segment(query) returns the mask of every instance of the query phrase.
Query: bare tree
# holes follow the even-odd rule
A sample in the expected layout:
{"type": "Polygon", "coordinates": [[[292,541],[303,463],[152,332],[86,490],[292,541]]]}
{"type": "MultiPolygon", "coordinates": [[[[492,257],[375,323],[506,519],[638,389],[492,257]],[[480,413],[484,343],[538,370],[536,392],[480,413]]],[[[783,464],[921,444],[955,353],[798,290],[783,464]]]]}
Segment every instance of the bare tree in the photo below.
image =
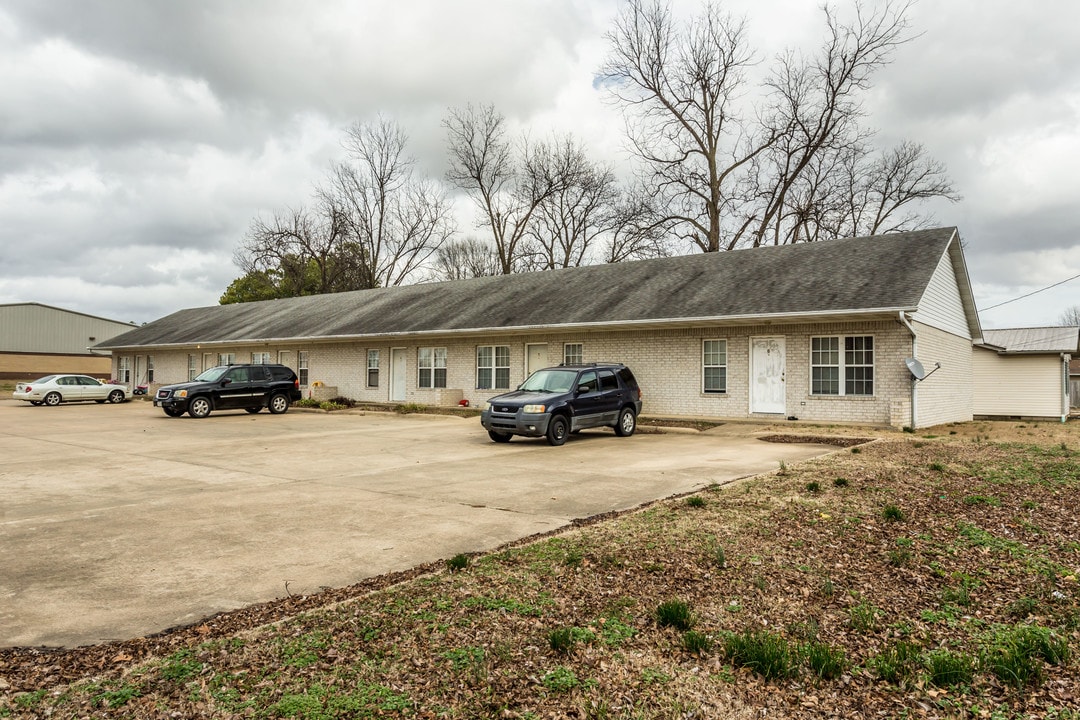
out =
{"type": "Polygon", "coordinates": [[[1080,326],[1080,305],[1074,305],[1064,310],[1059,318],[1059,324],[1063,326],[1080,326]]]}
{"type": "Polygon", "coordinates": [[[364,284],[369,287],[390,286],[416,279],[418,271],[454,232],[449,203],[441,189],[429,180],[415,177],[413,171],[414,160],[406,155],[407,137],[393,121],[382,118],[372,124],[357,123],[348,128],[344,143],[348,158],[332,167],[327,183],[317,193],[332,215],[337,217],[348,240],[358,248],[364,284]]]}
{"type": "Polygon", "coordinates": [[[442,245],[436,252],[432,280],[456,280],[497,275],[502,274],[498,256],[491,244],[474,237],[467,237],[460,240],[452,240],[442,245]]]}
{"type": "Polygon", "coordinates": [[[572,157],[558,152],[558,147],[545,143],[531,143],[526,136],[515,144],[507,137],[505,118],[490,105],[451,109],[443,124],[447,132],[451,168],[446,177],[470,197],[480,212],[483,225],[490,229],[502,274],[511,273],[522,260],[522,249],[535,213],[542,202],[575,181],[576,168],[568,164],[572,157]]]}
{"type": "Polygon", "coordinates": [[[711,2],[684,26],[677,25],[670,8],[656,0],[630,0],[609,34],[609,55],[602,69],[614,100],[624,107],[631,147],[649,171],[648,181],[658,206],[666,209],[660,220],[676,234],[706,252],[746,245],[776,244],[824,238],[856,226],[883,230],[911,226],[920,216],[900,213],[900,208],[927,197],[956,197],[940,164],[926,158],[920,145],[906,144],[874,165],[867,132],[859,126],[862,94],[869,88],[873,74],[890,61],[893,50],[907,39],[907,4],[887,1],[871,12],[856,3],[852,22],[841,22],[831,8],[825,7],[827,34],[820,51],[808,58],[792,51],[782,54],[761,88],[750,87],[747,73],[756,60],[747,44],[745,22],[724,14],[711,2]],[[846,168],[850,177],[833,175],[846,168]]]}

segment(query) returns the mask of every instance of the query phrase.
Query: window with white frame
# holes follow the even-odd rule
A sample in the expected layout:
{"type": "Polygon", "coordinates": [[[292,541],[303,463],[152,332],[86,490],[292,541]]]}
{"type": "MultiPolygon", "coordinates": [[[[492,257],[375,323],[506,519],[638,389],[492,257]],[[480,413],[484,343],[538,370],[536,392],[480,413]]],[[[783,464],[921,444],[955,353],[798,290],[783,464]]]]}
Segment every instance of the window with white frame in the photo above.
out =
{"type": "Polygon", "coordinates": [[[564,346],[564,356],[563,363],[568,365],[573,364],[583,364],[583,344],[579,343],[566,343],[564,346]]]}
{"type": "Polygon", "coordinates": [[[446,348],[418,348],[418,388],[445,388],[447,377],[446,370],[447,352],[446,348]]]}
{"type": "Polygon", "coordinates": [[[154,359],[152,355],[147,355],[147,383],[154,383],[154,359]]]}
{"type": "Polygon", "coordinates": [[[119,356],[117,362],[117,373],[119,382],[127,384],[131,382],[131,358],[127,356],[119,356]]]}
{"type": "Polygon", "coordinates": [[[726,340],[704,340],[702,347],[703,392],[713,394],[726,393],[727,346],[726,340]]]}
{"type": "Polygon", "coordinates": [[[477,389],[509,389],[510,383],[510,346],[478,346],[477,351],[477,389]]]}
{"type": "Polygon", "coordinates": [[[271,356],[269,352],[253,352],[251,355],[251,364],[269,364],[271,361],[271,356]]]}
{"type": "Polygon", "coordinates": [[[300,386],[308,386],[308,351],[298,351],[297,356],[297,373],[300,386]]]}
{"type": "Polygon", "coordinates": [[[189,354],[187,357],[187,376],[189,381],[194,379],[198,374],[198,368],[197,364],[198,358],[196,354],[189,354]]]}
{"type": "Polygon", "coordinates": [[[378,387],[379,383],[379,375],[380,353],[379,349],[369,349],[367,353],[367,387],[378,387]]]}
{"type": "Polygon", "coordinates": [[[874,338],[870,336],[847,336],[843,337],[811,337],[811,395],[868,396],[874,395],[874,338]]]}
{"type": "Polygon", "coordinates": [[[218,353],[217,358],[217,365],[222,366],[235,364],[236,360],[235,353],[218,353]]]}

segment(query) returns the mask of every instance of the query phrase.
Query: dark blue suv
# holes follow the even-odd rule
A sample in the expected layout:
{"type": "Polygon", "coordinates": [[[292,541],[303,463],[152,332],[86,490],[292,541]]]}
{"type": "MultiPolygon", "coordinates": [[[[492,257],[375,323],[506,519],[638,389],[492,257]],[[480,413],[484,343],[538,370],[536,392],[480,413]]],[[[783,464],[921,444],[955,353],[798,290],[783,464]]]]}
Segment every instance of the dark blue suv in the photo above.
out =
{"type": "Polygon", "coordinates": [[[551,445],[563,445],[570,434],[586,428],[612,426],[619,437],[631,436],[636,428],[636,419],[642,407],[641,391],[632,372],[623,364],[594,363],[586,365],[562,365],[536,371],[515,391],[491,398],[483,407],[481,422],[494,442],[508,443],[514,434],[530,437],[546,437],[551,445]]]}

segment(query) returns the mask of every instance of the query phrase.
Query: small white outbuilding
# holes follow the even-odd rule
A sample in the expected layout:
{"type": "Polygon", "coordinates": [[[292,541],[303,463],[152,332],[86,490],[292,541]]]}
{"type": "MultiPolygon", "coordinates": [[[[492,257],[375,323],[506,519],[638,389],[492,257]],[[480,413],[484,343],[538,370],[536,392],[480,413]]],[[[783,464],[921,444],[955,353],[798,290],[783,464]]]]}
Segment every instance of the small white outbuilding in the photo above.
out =
{"type": "Polygon", "coordinates": [[[1080,355],[1080,327],[1068,326],[984,330],[982,340],[973,346],[973,413],[976,418],[995,418],[1006,417],[1067,420],[1070,412],[1069,391],[1069,365],[1071,359],[1080,355]]]}

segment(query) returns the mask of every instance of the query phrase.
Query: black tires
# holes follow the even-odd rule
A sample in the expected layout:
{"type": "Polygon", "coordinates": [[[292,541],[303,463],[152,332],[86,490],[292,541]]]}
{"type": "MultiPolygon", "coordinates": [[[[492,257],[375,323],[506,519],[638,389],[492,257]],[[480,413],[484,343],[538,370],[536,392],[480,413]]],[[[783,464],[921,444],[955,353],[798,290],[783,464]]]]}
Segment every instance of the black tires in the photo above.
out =
{"type": "Polygon", "coordinates": [[[569,436],[570,432],[570,426],[567,417],[563,415],[556,415],[551,418],[546,435],[549,444],[553,446],[560,446],[564,444],[569,436]]]}
{"type": "Polygon", "coordinates": [[[254,407],[249,407],[244,409],[249,413],[254,414],[261,412],[262,406],[256,406],[254,407]]]}
{"type": "Polygon", "coordinates": [[[189,401],[188,414],[194,418],[205,418],[211,413],[212,407],[208,398],[202,396],[198,396],[189,401]]]}
{"type": "Polygon", "coordinates": [[[163,406],[163,410],[167,416],[172,417],[179,417],[183,415],[184,411],[176,408],[167,406],[163,406]]]}
{"type": "Polygon", "coordinates": [[[124,392],[118,389],[110,392],[107,398],[108,402],[114,404],[122,403],[125,398],[124,392]]]}
{"type": "Polygon", "coordinates": [[[636,428],[636,416],[632,408],[626,407],[620,411],[617,422],[614,429],[617,436],[624,437],[632,436],[636,428]]]}
{"type": "Polygon", "coordinates": [[[287,395],[280,393],[276,393],[269,399],[268,406],[270,413],[275,414],[283,414],[289,409],[290,401],[287,395]]]}
{"type": "Polygon", "coordinates": [[[491,440],[497,443],[509,443],[513,434],[497,432],[493,430],[489,430],[488,434],[491,440]]]}
{"type": "Polygon", "coordinates": [[[45,405],[50,406],[55,406],[59,405],[62,401],[62,396],[57,392],[50,392],[44,397],[43,401],[45,405]]]}

